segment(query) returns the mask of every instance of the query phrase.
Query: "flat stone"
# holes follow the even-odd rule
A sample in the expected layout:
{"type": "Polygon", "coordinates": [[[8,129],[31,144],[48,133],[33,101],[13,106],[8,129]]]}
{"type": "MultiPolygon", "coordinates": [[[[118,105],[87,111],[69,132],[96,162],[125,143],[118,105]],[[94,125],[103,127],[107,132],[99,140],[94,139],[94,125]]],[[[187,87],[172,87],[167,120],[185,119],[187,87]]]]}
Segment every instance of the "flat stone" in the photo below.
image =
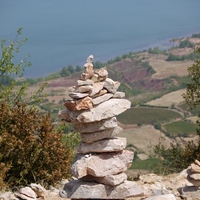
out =
{"type": "Polygon", "coordinates": [[[103,95],[92,99],[92,103],[95,105],[97,105],[108,100],[113,97],[113,94],[111,93],[107,93],[103,95]]]}
{"type": "Polygon", "coordinates": [[[198,173],[194,173],[190,175],[190,179],[191,177],[192,179],[200,181],[200,174],[198,173]]]}
{"type": "Polygon", "coordinates": [[[141,189],[136,183],[137,182],[130,181],[126,181],[123,183],[119,185],[115,186],[110,186],[93,182],[85,182],[77,180],[75,180],[70,182],[65,185],[63,190],[61,191],[60,192],[60,196],[64,198],[77,199],[124,199],[128,197],[132,197],[143,196],[143,193],[141,189]]]}
{"type": "Polygon", "coordinates": [[[89,79],[93,76],[94,72],[93,68],[93,64],[89,62],[88,62],[84,64],[84,68],[85,68],[84,72],[81,74],[80,79],[81,80],[85,80],[89,79]]]}
{"type": "Polygon", "coordinates": [[[125,97],[125,93],[123,92],[116,91],[118,92],[114,93],[113,98],[124,98],[125,97]]]}
{"type": "Polygon", "coordinates": [[[91,78],[92,81],[96,83],[97,82],[99,82],[99,78],[98,74],[94,74],[91,78]]]}
{"type": "Polygon", "coordinates": [[[29,187],[24,187],[20,189],[19,192],[16,192],[15,195],[16,196],[21,198],[25,200],[36,200],[37,198],[36,193],[29,187]]]}
{"type": "Polygon", "coordinates": [[[70,111],[67,109],[59,111],[58,116],[61,120],[64,120],[68,122],[80,123],[87,123],[104,120],[105,119],[111,118],[120,114],[130,108],[131,104],[131,102],[125,99],[110,99],[107,101],[102,103],[97,106],[93,107],[91,110],[81,111],[70,111]]]}
{"type": "Polygon", "coordinates": [[[104,177],[94,177],[90,175],[86,175],[88,176],[82,178],[81,180],[86,181],[95,181],[99,183],[105,184],[106,185],[115,186],[120,184],[127,180],[127,175],[124,173],[121,173],[113,175],[108,175],[104,177]]]}
{"type": "Polygon", "coordinates": [[[191,173],[200,173],[200,166],[196,164],[192,163],[191,166],[191,173]]]}
{"type": "Polygon", "coordinates": [[[200,165],[200,161],[196,160],[195,161],[195,165],[196,163],[199,167],[200,165]]]}
{"type": "Polygon", "coordinates": [[[94,85],[94,81],[90,80],[92,79],[88,79],[84,81],[82,80],[77,80],[77,84],[78,86],[89,85],[93,86],[94,85]]]}
{"type": "Polygon", "coordinates": [[[82,93],[87,93],[85,92],[91,93],[93,89],[93,86],[89,85],[81,85],[83,86],[78,86],[75,91],[75,92],[82,93]]]}
{"type": "Polygon", "coordinates": [[[98,81],[102,81],[106,80],[106,79],[108,76],[108,71],[104,68],[99,69],[95,70],[95,74],[99,75],[98,76],[98,81]]]}
{"type": "Polygon", "coordinates": [[[192,178],[188,175],[187,180],[195,186],[198,187],[200,187],[200,180],[196,180],[192,178]]]}
{"type": "Polygon", "coordinates": [[[195,186],[184,186],[186,187],[178,188],[178,190],[181,195],[182,199],[191,200],[199,200],[200,194],[200,188],[195,186]]]}
{"type": "Polygon", "coordinates": [[[105,89],[100,90],[99,92],[92,96],[92,98],[95,98],[103,95],[107,93],[108,91],[105,89]]]}
{"type": "Polygon", "coordinates": [[[75,124],[74,128],[77,132],[81,133],[85,132],[83,133],[88,133],[100,131],[107,129],[113,128],[117,126],[118,125],[116,117],[114,117],[112,118],[100,121],[89,123],[79,123],[75,124]]]}
{"type": "Polygon", "coordinates": [[[97,82],[95,83],[94,83],[92,91],[90,94],[90,97],[92,97],[96,94],[100,92],[103,88],[104,86],[104,82],[97,82]]]}
{"type": "Polygon", "coordinates": [[[77,100],[69,100],[65,102],[64,107],[65,105],[67,109],[71,111],[84,110],[91,109],[93,106],[92,99],[89,97],[85,97],[85,98],[77,100]]]}
{"type": "Polygon", "coordinates": [[[118,137],[110,139],[105,139],[97,141],[92,143],[88,143],[82,142],[80,144],[77,148],[78,152],[81,153],[85,154],[86,153],[98,153],[109,152],[122,151],[126,146],[126,138],[118,137]]]}
{"type": "Polygon", "coordinates": [[[89,94],[87,93],[81,93],[75,92],[71,92],[70,91],[69,96],[74,99],[79,99],[83,98],[87,96],[89,96],[89,94]]]}
{"type": "Polygon", "coordinates": [[[123,130],[121,127],[117,126],[115,128],[111,128],[101,131],[90,133],[82,133],[80,134],[81,138],[81,142],[82,141],[86,143],[90,143],[101,140],[107,138],[111,138],[115,137],[118,133],[122,132],[123,130]]]}
{"type": "Polygon", "coordinates": [[[91,175],[97,177],[103,177],[109,175],[117,174],[125,171],[131,166],[134,155],[134,153],[130,151],[126,150],[124,150],[120,152],[111,152],[108,154],[104,153],[94,154],[89,155],[77,154],[74,163],[72,164],[71,171],[73,176],[77,178],[81,178],[87,175],[91,175]]]}
{"type": "Polygon", "coordinates": [[[114,94],[114,92],[115,94],[117,90],[120,85],[120,82],[116,81],[111,80],[113,79],[107,78],[105,81],[104,85],[104,89],[105,87],[109,92],[114,94]]]}

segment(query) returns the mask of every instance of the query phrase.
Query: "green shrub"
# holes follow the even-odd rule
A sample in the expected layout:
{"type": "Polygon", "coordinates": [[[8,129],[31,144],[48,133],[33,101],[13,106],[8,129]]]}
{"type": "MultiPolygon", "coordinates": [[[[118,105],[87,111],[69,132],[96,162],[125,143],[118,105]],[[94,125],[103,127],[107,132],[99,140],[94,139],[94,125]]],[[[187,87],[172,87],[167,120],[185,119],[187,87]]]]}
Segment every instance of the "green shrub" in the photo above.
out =
{"type": "Polygon", "coordinates": [[[161,174],[169,174],[181,172],[182,170],[187,168],[195,159],[200,159],[200,138],[196,143],[192,141],[187,142],[183,140],[179,143],[171,143],[171,147],[167,148],[163,145],[161,143],[155,146],[154,148],[154,152],[156,156],[160,159],[160,161],[154,168],[154,173],[161,174]]]}
{"type": "Polygon", "coordinates": [[[41,183],[46,186],[55,184],[58,181],[69,176],[69,170],[73,153],[73,149],[66,146],[63,142],[63,134],[61,131],[55,132],[50,114],[40,114],[37,110],[32,107],[28,107],[27,104],[17,102],[15,106],[12,106],[4,102],[1,102],[0,107],[0,163],[4,166],[4,183],[11,187],[29,184],[32,182],[36,182],[41,183]],[[9,170],[5,170],[7,166],[9,170]]]}

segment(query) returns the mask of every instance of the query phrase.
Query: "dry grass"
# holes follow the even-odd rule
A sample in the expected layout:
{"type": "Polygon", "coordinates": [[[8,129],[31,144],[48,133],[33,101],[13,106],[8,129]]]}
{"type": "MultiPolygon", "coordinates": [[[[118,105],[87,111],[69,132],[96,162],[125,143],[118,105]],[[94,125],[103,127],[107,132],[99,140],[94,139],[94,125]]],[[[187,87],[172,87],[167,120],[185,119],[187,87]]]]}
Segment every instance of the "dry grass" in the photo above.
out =
{"type": "Polygon", "coordinates": [[[145,153],[147,155],[151,155],[149,154],[153,153],[153,146],[154,146],[160,142],[167,147],[171,146],[170,145],[171,140],[164,135],[163,133],[158,130],[157,130],[151,125],[144,125],[146,126],[137,127],[124,130],[123,132],[119,134],[120,137],[124,137],[127,139],[127,143],[130,144],[131,144],[138,149],[138,151],[145,153]]]}
{"type": "Polygon", "coordinates": [[[178,104],[184,101],[183,97],[182,96],[183,92],[184,94],[186,90],[184,89],[180,89],[182,90],[175,91],[165,95],[160,98],[153,100],[149,102],[147,102],[148,105],[159,106],[169,106],[169,107],[173,104],[177,105],[178,104]]]}
{"type": "Polygon", "coordinates": [[[188,67],[192,65],[193,63],[193,61],[167,61],[160,59],[153,58],[149,60],[150,65],[151,65],[156,72],[152,77],[158,79],[163,79],[173,75],[178,76],[187,76],[188,74],[188,70],[187,72],[188,67]]]}

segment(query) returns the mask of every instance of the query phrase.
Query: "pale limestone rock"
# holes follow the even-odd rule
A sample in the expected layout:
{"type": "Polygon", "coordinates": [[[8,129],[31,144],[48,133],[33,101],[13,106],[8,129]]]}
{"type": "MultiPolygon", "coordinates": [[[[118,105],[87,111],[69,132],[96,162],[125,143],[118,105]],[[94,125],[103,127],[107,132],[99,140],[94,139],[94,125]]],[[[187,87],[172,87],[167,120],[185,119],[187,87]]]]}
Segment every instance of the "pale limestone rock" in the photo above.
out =
{"type": "Polygon", "coordinates": [[[99,81],[98,77],[99,78],[98,74],[94,74],[91,78],[91,79],[94,83],[99,82],[99,81]]]}
{"type": "Polygon", "coordinates": [[[101,131],[96,132],[92,133],[81,133],[81,139],[83,142],[90,143],[100,140],[107,138],[111,138],[115,137],[118,133],[122,132],[123,130],[121,127],[117,126],[114,128],[112,128],[101,131]]]}
{"type": "Polygon", "coordinates": [[[2,194],[0,192],[0,200],[19,200],[19,198],[18,198],[13,194],[15,193],[13,193],[9,191],[10,192],[6,192],[2,194]]]}
{"type": "Polygon", "coordinates": [[[198,173],[194,173],[190,175],[190,179],[191,178],[195,180],[199,180],[200,183],[200,174],[198,173]]]}
{"type": "Polygon", "coordinates": [[[79,93],[75,92],[71,92],[70,91],[69,96],[74,99],[79,99],[83,98],[87,96],[89,96],[89,94],[87,93],[79,93]]]}
{"type": "Polygon", "coordinates": [[[134,182],[130,181],[126,181],[123,183],[119,185],[115,186],[110,186],[93,182],[85,182],[77,180],[75,180],[65,185],[64,190],[60,191],[60,196],[64,198],[77,199],[124,199],[128,197],[144,196],[143,195],[143,193],[140,187],[134,182]]]}
{"type": "Polygon", "coordinates": [[[120,82],[116,81],[111,80],[113,79],[107,78],[105,81],[104,85],[104,89],[105,87],[109,92],[114,94],[114,92],[115,94],[117,90],[120,85],[120,82]]]}
{"type": "Polygon", "coordinates": [[[182,199],[189,200],[199,200],[200,198],[200,189],[199,187],[191,186],[185,186],[187,187],[179,188],[178,189],[179,193],[180,192],[182,199]]]}
{"type": "Polygon", "coordinates": [[[105,89],[100,90],[97,94],[96,94],[91,97],[94,98],[95,98],[103,95],[107,93],[107,90],[105,89]]]}
{"type": "Polygon", "coordinates": [[[87,58],[86,62],[89,63],[95,62],[94,61],[94,57],[95,56],[91,55],[87,58]]]}
{"type": "Polygon", "coordinates": [[[195,159],[195,164],[197,164],[200,168],[200,161],[196,160],[195,159]]]}
{"type": "Polygon", "coordinates": [[[114,93],[113,98],[124,98],[125,97],[125,93],[123,92],[116,91],[118,92],[114,93]]]}
{"type": "Polygon", "coordinates": [[[200,180],[196,180],[192,178],[188,175],[187,180],[195,186],[198,187],[200,187],[200,180]]]}
{"type": "Polygon", "coordinates": [[[75,161],[72,165],[71,169],[72,171],[72,175],[77,178],[81,178],[87,175],[91,175],[97,177],[103,177],[108,175],[117,174],[125,171],[131,166],[134,155],[134,153],[130,151],[126,150],[124,150],[120,152],[112,152],[108,154],[102,153],[91,155],[92,156],[86,158],[85,155],[80,154],[79,153],[75,159],[75,161]]]}
{"type": "Polygon", "coordinates": [[[78,86],[75,91],[75,92],[82,93],[91,93],[93,89],[93,86],[89,85],[81,85],[83,86],[78,86]]]}
{"type": "Polygon", "coordinates": [[[90,97],[92,97],[98,93],[102,90],[104,86],[104,82],[98,82],[94,83],[92,90],[90,94],[90,97]]]}
{"type": "Polygon", "coordinates": [[[93,105],[97,105],[108,100],[113,97],[113,94],[111,93],[107,93],[103,95],[92,99],[92,101],[93,105]]]}
{"type": "Polygon", "coordinates": [[[104,68],[99,69],[95,70],[95,74],[99,75],[98,76],[98,81],[102,81],[106,80],[106,79],[108,76],[108,71],[104,68]]]}
{"type": "Polygon", "coordinates": [[[82,142],[80,144],[77,148],[78,152],[81,153],[85,154],[86,153],[98,153],[109,152],[122,151],[126,146],[126,138],[118,137],[111,139],[105,139],[97,141],[92,143],[88,143],[82,142]]]}
{"type": "Polygon", "coordinates": [[[99,122],[85,123],[79,123],[75,124],[75,126],[74,127],[77,132],[82,133],[88,133],[100,131],[107,129],[113,128],[117,126],[118,126],[117,120],[116,117],[114,117],[109,119],[98,121],[99,122]]]}
{"type": "Polygon", "coordinates": [[[30,185],[31,189],[35,192],[38,197],[43,197],[47,194],[47,190],[39,184],[31,183],[30,185]]]}
{"type": "Polygon", "coordinates": [[[93,106],[92,99],[89,97],[85,97],[85,98],[78,100],[69,100],[65,102],[64,107],[65,105],[67,109],[71,111],[75,111],[84,110],[91,109],[93,106]]]}
{"type": "Polygon", "coordinates": [[[163,195],[154,196],[144,199],[147,200],[176,200],[176,197],[172,194],[167,194],[163,195]]]}
{"type": "Polygon", "coordinates": [[[111,118],[120,114],[130,108],[131,104],[131,102],[125,99],[110,99],[107,101],[102,103],[97,106],[92,108],[91,110],[81,111],[70,111],[67,109],[59,111],[58,116],[61,120],[64,120],[68,122],[81,123],[88,123],[98,121],[102,121],[100,120],[111,118]]]}
{"type": "Polygon", "coordinates": [[[81,180],[86,181],[95,181],[99,183],[105,184],[106,185],[115,186],[120,184],[127,180],[127,175],[124,173],[120,173],[118,174],[112,175],[108,175],[104,177],[94,177],[90,175],[87,176],[82,178],[81,180]]]}
{"type": "Polygon", "coordinates": [[[15,194],[15,196],[16,196],[21,198],[25,200],[36,200],[37,198],[37,196],[35,192],[29,187],[23,187],[25,188],[21,188],[18,193],[17,191],[15,194]]]}
{"type": "Polygon", "coordinates": [[[92,79],[88,79],[84,81],[82,80],[77,80],[77,84],[78,86],[89,85],[93,86],[94,85],[94,81],[90,80],[92,79]]]}
{"type": "Polygon", "coordinates": [[[94,72],[93,68],[93,64],[89,62],[88,62],[84,64],[84,68],[85,68],[84,72],[81,74],[80,78],[81,80],[85,80],[89,79],[93,76],[94,72]]]}
{"type": "Polygon", "coordinates": [[[196,164],[192,163],[191,166],[191,173],[200,173],[200,166],[196,164]]]}

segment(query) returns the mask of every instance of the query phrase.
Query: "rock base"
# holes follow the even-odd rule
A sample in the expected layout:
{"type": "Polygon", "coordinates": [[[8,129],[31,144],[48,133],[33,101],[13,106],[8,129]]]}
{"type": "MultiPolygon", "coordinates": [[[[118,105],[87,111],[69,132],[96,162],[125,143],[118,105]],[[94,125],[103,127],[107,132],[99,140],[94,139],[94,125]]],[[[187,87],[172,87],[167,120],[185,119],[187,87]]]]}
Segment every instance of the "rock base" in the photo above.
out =
{"type": "Polygon", "coordinates": [[[134,197],[143,196],[143,193],[140,187],[134,182],[130,181],[126,181],[123,183],[119,185],[115,186],[110,186],[93,182],[86,182],[78,180],[75,180],[65,184],[64,188],[60,193],[60,197],[64,198],[77,199],[124,199],[130,197],[134,197]]]}

